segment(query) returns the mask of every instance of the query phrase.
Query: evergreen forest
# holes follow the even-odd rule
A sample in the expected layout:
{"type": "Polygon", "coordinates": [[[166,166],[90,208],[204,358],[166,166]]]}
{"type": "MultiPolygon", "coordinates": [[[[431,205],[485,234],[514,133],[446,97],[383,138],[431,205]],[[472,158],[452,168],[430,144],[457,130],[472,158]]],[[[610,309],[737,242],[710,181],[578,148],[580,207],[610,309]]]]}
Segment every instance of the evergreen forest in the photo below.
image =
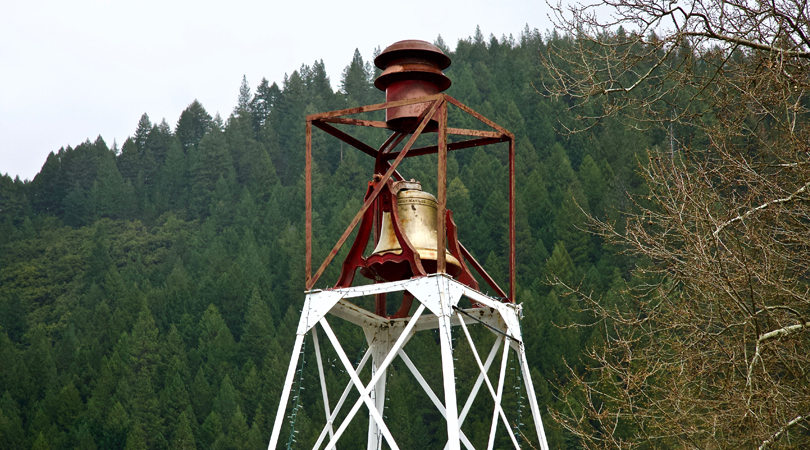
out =
{"type": "MultiPolygon", "coordinates": [[[[334,91],[322,61],[302,66],[279,81],[243,82],[234,95],[237,104],[226,119],[193,101],[174,124],[143,114],[131,137],[118,145],[99,138],[52,152],[31,182],[0,176],[0,447],[7,449],[258,449],[267,447],[304,297],[304,115],[384,101],[384,94],[372,86],[379,71],[356,51],[334,91]]],[[[451,48],[439,37],[436,43],[453,61],[445,73],[453,82],[447,93],[515,134],[517,166],[517,301],[525,307],[522,324],[533,380],[550,444],[553,449],[578,448],[576,439],[551,420],[546,410],[562,406],[560,395],[572,373],[583,373],[581,350],[605,339],[599,327],[565,327],[589,320],[553,280],[557,279],[610,299],[612,288],[625,285],[636,262],[587,231],[586,214],[611,222],[633,206],[628,195],[646,192],[638,167],[648,152],[669,151],[669,138],[664,131],[637,131],[609,117],[578,134],[560,133],[578,122],[567,99],[543,96],[542,84],[550,78],[540,58],[552,42],[559,48],[574,44],[569,36],[527,28],[516,36],[484,37],[480,31],[451,48]]],[[[448,159],[448,198],[462,242],[503,287],[507,287],[507,146],[499,144],[450,152],[448,159]]],[[[313,134],[314,266],[318,266],[360,208],[374,160],[316,129],[313,134]]],[[[393,435],[402,437],[402,448],[443,449],[446,438],[439,414],[406,370],[389,370],[386,416],[415,416],[414,420],[390,422],[393,435]]],[[[317,371],[308,370],[296,380],[280,447],[300,449],[312,447],[323,425],[323,409],[317,371]]],[[[529,410],[514,368],[507,378],[503,404],[519,437],[536,445],[529,410]]],[[[406,159],[399,172],[436,194],[436,156],[406,159]]],[[[438,362],[437,337],[425,332],[409,342],[409,354],[427,374],[438,362]]],[[[491,408],[473,409],[464,425],[477,449],[488,438],[491,408]]],[[[339,448],[361,448],[367,437],[367,426],[357,420],[340,440],[339,448]]],[[[356,344],[350,357],[363,353],[362,332],[353,325],[334,322],[335,332],[356,344]]],[[[333,352],[323,355],[338,392],[346,381],[333,352]]],[[[321,289],[336,281],[347,244],[317,284],[321,289]]],[[[472,358],[458,357],[459,380],[475,378],[478,370],[472,358]]],[[[366,142],[383,142],[385,130],[345,128],[366,142]]],[[[470,116],[450,112],[450,127],[478,128],[470,116]]],[[[509,448],[509,436],[501,429],[495,448],[509,448]]],[[[315,364],[313,347],[305,345],[303,364],[315,364]]],[[[474,329],[483,342],[494,339],[486,329],[474,329]]],[[[441,380],[429,381],[441,393],[441,380]]]]}

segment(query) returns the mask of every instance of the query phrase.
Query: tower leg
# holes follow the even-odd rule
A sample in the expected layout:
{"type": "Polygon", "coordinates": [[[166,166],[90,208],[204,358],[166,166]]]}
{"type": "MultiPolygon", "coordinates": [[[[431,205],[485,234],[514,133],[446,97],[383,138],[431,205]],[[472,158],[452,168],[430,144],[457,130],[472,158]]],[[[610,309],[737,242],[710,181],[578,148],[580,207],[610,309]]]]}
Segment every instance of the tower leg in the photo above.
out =
{"type": "Polygon", "coordinates": [[[279,437],[280,431],[287,405],[301,350],[305,336],[305,334],[298,334],[295,341],[293,351],[282,391],[281,397],[275,420],[270,442],[268,446],[268,450],[275,450],[279,437]]]}
{"type": "Polygon", "coordinates": [[[547,450],[549,449],[545,434],[535,393],[526,357],[524,344],[521,342],[519,345],[519,355],[521,370],[526,388],[527,394],[530,404],[532,414],[536,429],[539,444],[541,450],[547,450]]]}
{"type": "MultiPolygon", "coordinates": [[[[504,341],[504,345],[496,396],[494,398],[495,407],[493,409],[493,413],[490,433],[487,450],[492,450],[494,447],[494,442],[498,423],[498,419],[502,412],[501,399],[502,401],[505,377],[508,360],[508,353],[510,348],[508,336],[504,341]]],[[[509,432],[508,423],[504,423],[507,433],[509,432]]]]}
{"type": "Polygon", "coordinates": [[[443,383],[445,398],[446,422],[447,426],[448,446],[449,450],[460,450],[460,444],[458,411],[456,397],[455,375],[454,370],[453,352],[451,340],[451,321],[448,315],[439,316],[439,330],[441,351],[443,383]]]}
{"type": "MultiPolygon", "coordinates": [[[[392,343],[390,334],[387,329],[382,329],[372,330],[366,329],[365,333],[372,356],[372,378],[378,371],[382,372],[381,376],[372,388],[370,395],[378,412],[382,417],[384,411],[386,391],[387,367],[379,368],[390,351],[392,343]]],[[[367,450],[380,450],[382,447],[382,435],[379,425],[372,419],[370,414],[369,419],[367,450]]]]}

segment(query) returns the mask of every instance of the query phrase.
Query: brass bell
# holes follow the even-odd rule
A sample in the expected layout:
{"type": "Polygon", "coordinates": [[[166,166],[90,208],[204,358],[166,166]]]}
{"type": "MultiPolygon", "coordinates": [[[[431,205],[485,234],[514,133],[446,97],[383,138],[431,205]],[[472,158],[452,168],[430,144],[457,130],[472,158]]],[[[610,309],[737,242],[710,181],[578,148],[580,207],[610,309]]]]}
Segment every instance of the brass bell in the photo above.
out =
{"type": "MultiPolygon", "coordinates": [[[[403,189],[398,192],[396,198],[396,205],[400,226],[402,230],[414,249],[418,253],[426,273],[435,273],[437,265],[437,221],[438,203],[436,198],[431,194],[421,190],[421,183],[412,181],[403,183],[403,189]]],[[[390,213],[386,212],[382,215],[380,231],[380,238],[369,260],[373,260],[375,256],[398,255],[402,253],[402,247],[396,236],[393,226],[390,213]]],[[[386,261],[370,265],[371,272],[388,281],[400,280],[409,278],[413,275],[408,264],[394,261],[386,261]]],[[[462,271],[461,263],[450,253],[445,248],[446,272],[456,278],[462,271]]],[[[361,271],[365,275],[371,277],[369,271],[361,271]]]]}

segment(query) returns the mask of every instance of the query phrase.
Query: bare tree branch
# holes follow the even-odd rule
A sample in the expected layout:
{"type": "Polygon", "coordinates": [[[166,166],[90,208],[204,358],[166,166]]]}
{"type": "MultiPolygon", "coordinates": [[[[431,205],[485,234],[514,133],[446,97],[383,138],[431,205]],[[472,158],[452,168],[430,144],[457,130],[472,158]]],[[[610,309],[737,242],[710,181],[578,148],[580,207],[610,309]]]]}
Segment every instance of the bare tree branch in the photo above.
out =
{"type": "Polygon", "coordinates": [[[720,224],[713,233],[716,238],[724,228],[738,221],[744,220],[753,214],[768,207],[781,203],[789,202],[794,200],[801,194],[807,191],[808,186],[810,186],[810,182],[809,182],[803,186],[788,196],[788,197],[776,199],[762,204],[743,213],[727,221],[720,224]]]}
{"type": "Polygon", "coordinates": [[[762,443],[758,448],[758,450],[764,450],[773,443],[790,427],[795,425],[801,421],[807,419],[809,415],[798,415],[775,433],[770,437],[764,441],[762,443]]]}
{"type": "Polygon", "coordinates": [[[621,224],[588,218],[592,231],[640,262],[625,290],[611,293],[609,298],[596,298],[574,286],[562,284],[603,333],[603,342],[586,351],[586,373],[572,372],[559,397],[564,406],[551,413],[587,449],[640,448],[701,448],[810,447],[805,415],[797,416],[795,411],[810,411],[810,341],[802,331],[810,327],[810,131],[810,12],[806,0],[773,0],[754,2],[743,0],[597,0],[581,5],[550,5],[558,28],[568,34],[550,43],[540,62],[548,69],[539,92],[565,103],[581,120],[561,126],[560,133],[571,134],[596,127],[617,126],[661,130],[670,137],[670,149],[651,148],[639,167],[649,192],[631,199],[621,224]]]}

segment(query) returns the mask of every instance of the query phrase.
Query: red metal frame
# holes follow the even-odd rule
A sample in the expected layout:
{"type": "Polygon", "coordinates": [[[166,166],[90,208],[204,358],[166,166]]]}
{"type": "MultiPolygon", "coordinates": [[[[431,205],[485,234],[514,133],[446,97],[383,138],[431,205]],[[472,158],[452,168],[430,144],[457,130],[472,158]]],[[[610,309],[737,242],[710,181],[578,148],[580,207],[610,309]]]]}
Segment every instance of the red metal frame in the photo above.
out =
{"type": "MultiPolygon", "coordinates": [[[[448,248],[451,254],[462,263],[463,270],[458,280],[473,287],[478,285],[466,267],[465,260],[507,303],[515,300],[515,142],[513,134],[445,93],[310,115],[306,119],[305,203],[306,211],[306,289],[310,291],[359,223],[361,227],[344,265],[338,285],[350,285],[356,268],[361,265],[363,251],[370,235],[374,232],[375,242],[379,237],[379,220],[373,220],[385,211],[396,213],[396,208],[390,206],[396,197],[391,188],[392,181],[404,179],[396,170],[404,158],[438,153],[438,184],[437,249],[448,248]],[[451,211],[447,210],[447,152],[508,141],[509,239],[509,296],[505,293],[457,239],[457,234],[451,211]],[[313,276],[312,267],[312,130],[314,126],[376,159],[374,180],[370,182],[363,205],[313,276]],[[410,134],[391,129],[386,122],[347,118],[343,116],[388,109],[419,103],[430,103],[417,121],[418,125],[400,151],[392,151],[410,134]],[[336,128],[331,124],[339,124],[389,129],[394,131],[378,150],[336,128]],[[448,105],[453,105],[490,127],[494,132],[447,127],[448,105]],[[431,120],[438,122],[438,144],[434,146],[411,148],[431,120]],[[471,137],[471,139],[453,143],[447,143],[447,134],[471,137]]],[[[417,255],[394,219],[394,229],[403,249],[403,257],[411,263],[413,274],[425,274],[417,255]]],[[[442,273],[446,270],[445,252],[437,251],[437,272],[442,273]]],[[[385,315],[385,298],[377,299],[377,314],[385,315]]],[[[396,316],[403,314],[408,299],[404,299],[403,304],[396,316]]]]}

